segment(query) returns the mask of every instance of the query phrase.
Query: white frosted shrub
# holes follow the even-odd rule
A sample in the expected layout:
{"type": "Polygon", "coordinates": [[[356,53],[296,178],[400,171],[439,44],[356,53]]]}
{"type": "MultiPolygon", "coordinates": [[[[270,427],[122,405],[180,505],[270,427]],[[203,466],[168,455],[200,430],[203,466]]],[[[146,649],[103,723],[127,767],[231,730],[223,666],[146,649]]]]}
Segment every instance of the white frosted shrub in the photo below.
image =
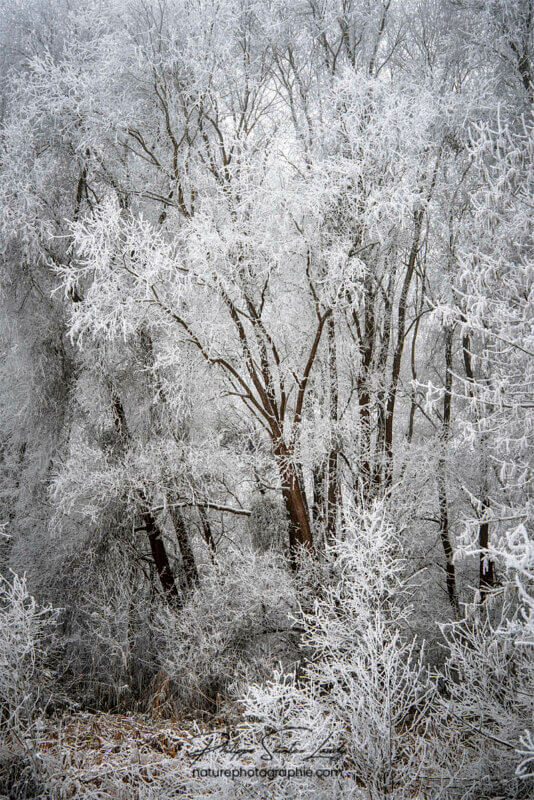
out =
{"type": "Polygon", "coordinates": [[[260,554],[251,550],[232,550],[218,555],[215,563],[205,564],[198,587],[180,613],[169,607],[159,610],[156,626],[159,642],[157,647],[162,671],[170,678],[173,694],[178,703],[196,707],[213,709],[248,678],[259,679],[270,673],[274,663],[281,658],[290,657],[293,650],[288,613],[296,607],[291,577],[281,558],[270,552],[260,554]]]}
{"type": "Polygon", "coordinates": [[[75,688],[82,691],[81,699],[113,708],[130,706],[133,698],[146,690],[151,676],[156,671],[154,654],[152,650],[151,618],[155,610],[155,601],[151,599],[142,576],[136,571],[118,567],[115,571],[96,581],[91,590],[83,596],[82,641],[79,645],[79,664],[84,676],[83,681],[75,688]]]}
{"type": "Polygon", "coordinates": [[[25,578],[12,573],[8,578],[0,575],[0,711],[2,723],[0,727],[0,788],[9,791],[14,798],[40,780],[41,767],[36,749],[36,738],[42,714],[52,698],[54,677],[47,664],[50,653],[55,644],[58,611],[49,606],[40,607],[28,591],[25,578]]]}
{"type": "Polygon", "coordinates": [[[534,625],[532,584],[534,577],[534,547],[522,525],[506,535],[498,548],[492,549],[491,556],[502,569],[501,585],[486,597],[484,602],[477,596],[474,603],[466,607],[464,620],[441,626],[448,652],[445,674],[447,692],[443,700],[443,725],[461,741],[465,763],[463,778],[472,782],[474,796],[483,789],[516,797],[531,797],[534,789],[534,748],[532,744],[532,730],[534,726],[534,625]]]}
{"type": "MultiPolygon", "coordinates": [[[[410,608],[402,577],[403,566],[398,535],[386,520],[384,509],[377,505],[369,510],[354,508],[349,511],[343,538],[335,542],[326,552],[337,579],[324,589],[311,610],[300,610],[295,622],[303,629],[302,644],[308,657],[298,676],[281,669],[267,686],[253,686],[248,690],[245,702],[250,725],[263,731],[291,725],[310,729],[299,733],[299,743],[306,741],[311,752],[329,734],[331,746],[342,746],[346,752],[337,765],[343,768],[343,796],[351,796],[360,780],[365,786],[370,798],[405,797],[418,790],[421,772],[427,762],[428,719],[436,699],[436,687],[422,664],[422,653],[417,644],[405,631],[410,608]]],[[[312,791],[313,777],[307,790],[312,791]]]]}
{"type": "Polygon", "coordinates": [[[10,580],[0,575],[0,702],[2,706],[3,718],[7,730],[22,732],[30,727],[37,711],[43,708],[50,699],[50,682],[53,676],[44,666],[47,651],[56,626],[58,611],[48,606],[40,607],[28,591],[25,578],[12,574],[10,580]]]}

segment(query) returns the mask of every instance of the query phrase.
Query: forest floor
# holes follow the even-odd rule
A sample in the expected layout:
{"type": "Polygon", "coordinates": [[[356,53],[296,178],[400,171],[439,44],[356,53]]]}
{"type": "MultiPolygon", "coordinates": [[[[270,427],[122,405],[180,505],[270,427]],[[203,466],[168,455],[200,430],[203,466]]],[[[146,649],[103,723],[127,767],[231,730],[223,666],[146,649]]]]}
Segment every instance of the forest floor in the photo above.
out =
{"type": "Polygon", "coordinates": [[[106,776],[128,782],[134,780],[140,783],[158,779],[162,770],[175,769],[177,765],[183,766],[183,751],[193,735],[202,732],[198,722],[185,720],[176,721],[154,718],[148,715],[100,713],[75,713],[57,720],[44,731],[39,743],[39,749],[54,757],[73,777],[76,772],[78,780],[85,785],[95,784],[95,789],[106,776]]]}
{"type": "MultiPolygon", "coordinates": [[[[20,749],[20,764],[32,761],[39,764],[43,787],[49,787],[48,792],[38,798],[69,800],[80,800],[84,798],[99,800],[141,798],[188,797],[196,781],[193,774],[193,759],[189,754],[196,737],[208,734],[213,730],[227,727],[231,721],[219,714],[205,719],[195,718],[166,719],[148,714],[89,713],[80,711],[46,719],[33,739],[20,749]],[[24,750],[32,757],[23,759],[24,750]]],[[[203,795],[209,795],[204,784],[202,788],[203,795]]]]}
{"type": "MultiPolygon", "coordinates": [[[[160,714],[120,713],[76,711],[44,719],[32,738],[10,749],[11,775],[2,770],[0,800],[142,800],[212,800],[230,799],[261,800],[274,795],[270,776],[262,776],[251,782],[246,776],[222,775],[236,770],[269,766],[263,762],[260,766],[256,753],[215,749],[208,755],[198,753],[211,742],[222,742],[226,733],[237,734],[242,721],[233,709],[206,716],[165,718],[160,714]],[[205,776],[207,764],[217,775],[205,776]],[[7,782],[11,781],[11,791],[6,791],[7,782]]],[[[363,797],[360,781],[349,780],[351,789],[347,794],[331,793],[332,784],[327,776],[305,790],[299,779],[289,776],[281,782],[282,797],[297,797],[301,800],[330,800],[332,796],[358,798],[363,797]]]]}

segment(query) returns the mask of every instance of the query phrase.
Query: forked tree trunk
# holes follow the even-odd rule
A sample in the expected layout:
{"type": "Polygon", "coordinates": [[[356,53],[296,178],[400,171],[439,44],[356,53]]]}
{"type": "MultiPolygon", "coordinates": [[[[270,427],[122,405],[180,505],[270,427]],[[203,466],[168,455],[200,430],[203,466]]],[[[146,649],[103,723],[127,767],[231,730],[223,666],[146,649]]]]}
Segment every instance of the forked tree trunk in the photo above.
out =
{"type": "Polygon", "coordinates": [[[426,207],[430,201],[434,191],[441,158],[441,149],[434,166],[432,177],[426,196],[422,197],[421,206],[413,213],[414,229],[411,246],[397,307],[397,333],[393,348],[393,355],[390,384],[387,398],[385,420],[384,443],[386,462],[385,476],[386,490],[390,488],[393,476],[393,450],[394,428],[394,415],[403,354],[406,336],[406,320],[409,294],[416,267],[417,259],[419,252],[426,207]]]}
{"type": "Polygon", "coordinates": [[[386,405],[384,429],[384,446],[387,465],[386,472],[386,483],[390,486],[393,473],[393,450],[394,416],[398,384],[400,376],[402,358],[406,334],[406,320],[408,297],[416,265],[424,213],[422,209],[414,213],[414,231],[411,248],[397,309],[397,335],[394,348],[390,383],[386,405]]]}
{"type": "MultiPolygon", "coordinates": [[[[146,497],[142,489],[138,492],[141,508],[141,516],[144,530],[146,531],[154,564],[163,590],[167,599],[175,605],[181,605],[180,595],[175,584],[173,574],[160,527],[151,511],[146,497]]],[[[123,448],[126,448],[129,434],[124,408],[120,399],[114,390],[111,390],[112,398],[112,408],[115,427],[123,448]]]]}
{"type": "Polygon", "coordinates": [[[143,507],[141,513],[143,524],[146,531],[150,546],[152,556],[158,577],[167,600],[178,607],[182,605],[180,594],[175,584],[174,577],[160,529],[153,514],[147,506],[144,494],[140,492],[140,497],[143,507]]]}
{"type": "MultiPolygon", "coordinates": [[[[174,503],[172,497],[168,496],[167,499],[171,521],[174,529],[182,560],[186,589],[188,594],[198,581],[198,574],[189,536],[180,510],[174,503]]],[[[140,341],[144,351],[145,360],[149,365],[153,374],[159,402],[153,409],[154,413],[153,423],[158,434],[163,432],[161,417],[162,409],[167,407],[167,398],[157,371],[152,338],[146,328],[142,328],[140,332],[140,341]]]]}

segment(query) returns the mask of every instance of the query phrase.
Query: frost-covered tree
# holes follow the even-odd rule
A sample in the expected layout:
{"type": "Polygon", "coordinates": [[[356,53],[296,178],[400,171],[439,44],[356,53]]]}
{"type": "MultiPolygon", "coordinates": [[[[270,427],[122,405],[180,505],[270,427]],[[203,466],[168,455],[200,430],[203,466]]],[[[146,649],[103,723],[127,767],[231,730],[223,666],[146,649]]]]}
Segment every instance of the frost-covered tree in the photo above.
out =
{"type": "Polygon", "coordinates": [[[529,661],[530,573],[517,565],[529,550],[532,518],[532,15],[532,0],[385,0],[279,1],[265,0],[33,1],[2,6],[0,216],[0,499],[0,570],[27,571],[28,587],[37,600],[63,606],[61,681],[78,701],[123,708],[169,690],[183,706],[241,693],[247,674],[265,678],[279,646],[285,667],[295,661],[294,640],[303,635],[298,674],[257,689],[257,703],[286,697],[303,718],[343,734],[370,792],[424,791],[418,757],[446,797],[458,754],[466,742],[465,779],[492,774],[482,743],[486,733],[508,743],[491,751],[510,779],[523,749],[522,775],[530,770],[527,702],[529,661]],[[299,596],[299,623],[287,632],[287,609],[299,596]],[[442,674],[437,684],[427,682],[426,661],[442,674]],[[404,579],[411,574],[412,608],[406,603],[404,579]],[[499,692],[500,674],[510,676],[510,691],[499,692]],[[518,529],[526,552],[517,556],[518,529]]]}
{"type": "MultiPolygon", "coordinates": [[[[305,662],[298,674],[280,671],[272,683],[251,688],[245,702],[252,726],[261,726],[263,735],[272,730],[294,729],[299,745],[311,753],[325,739],[332,751],[339,750],[338,765],[362,781],[370,797],[399,796],[420,786],[425,770],[428,728],[436,698],[436,686],[426,672],[419,647],[410,636],[406,623],[410,612],[402,560],[398,555],[399,539],[384,517],[384,509],[377,505],[372,509],[347,511],[343,538],[327,547],[326,556],[330,564],[330,581],[309,610],[301,609],[295,620],[303,628],[302,645],[305,650],[305,662]]],[[[290,755],[287,763],[295,765],[290,755]]]]}

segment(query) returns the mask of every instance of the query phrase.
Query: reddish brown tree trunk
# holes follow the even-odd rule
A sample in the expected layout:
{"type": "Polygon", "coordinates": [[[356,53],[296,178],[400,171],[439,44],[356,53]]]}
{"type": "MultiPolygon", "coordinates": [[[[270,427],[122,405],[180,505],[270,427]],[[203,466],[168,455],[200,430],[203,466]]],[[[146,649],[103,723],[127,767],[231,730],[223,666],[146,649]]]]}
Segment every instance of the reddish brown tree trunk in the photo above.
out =
{"type": "Polygon", "coordinates": [[[282,494],[285,506],[289,519],[289,542],[290,562],[293,569],[298,567],[297,553],[300,547],[306,547],[309,551],[313,551],[313,539],[307,504],[297,471],[291,459],[286,444],[279,440],[275,446],[274,453],[278,465],[282,486],[282,494]]]}

